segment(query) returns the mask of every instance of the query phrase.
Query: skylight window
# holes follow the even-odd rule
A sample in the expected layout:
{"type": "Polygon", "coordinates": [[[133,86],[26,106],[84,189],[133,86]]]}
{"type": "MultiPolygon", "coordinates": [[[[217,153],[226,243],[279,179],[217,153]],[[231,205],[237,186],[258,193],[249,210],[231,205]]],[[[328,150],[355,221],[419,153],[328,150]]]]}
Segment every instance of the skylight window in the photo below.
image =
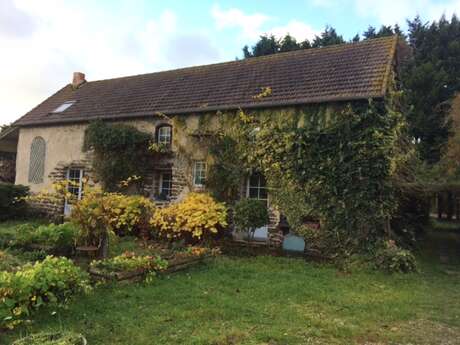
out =
{"type": "Polygon", "coordinates": [[[56,108],[56,109],[51,112],[53,113],[60,113],[64,111],[70,107],[77,101],[74,100],[70,100],[72,101],[67,101],[62,104],[56,108]]]}

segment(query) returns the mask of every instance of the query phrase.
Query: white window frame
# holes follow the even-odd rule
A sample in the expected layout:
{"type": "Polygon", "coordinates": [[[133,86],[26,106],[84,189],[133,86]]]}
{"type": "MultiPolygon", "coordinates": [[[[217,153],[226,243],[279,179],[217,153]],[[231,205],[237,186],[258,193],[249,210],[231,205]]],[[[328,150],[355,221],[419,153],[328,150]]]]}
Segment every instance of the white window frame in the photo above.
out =
{"type": "Polygon", "coordinates": [[[172,127],[168,125],[163,125],[158,128],[158,144],[171,145],[172,139],[172,127]],[[165,130],[167,130],[166,134],[161,132],[165,130]]]}
{"type": "Polygon", "coordinates": [[[194,161],[193,174],[193,185],[196,187],[203,187],[205,184],[206,178],[206,174],[207,166],[206,162],[202,160],[197,160],[199,161],[194,161]],[[198,178],[203,181],[201,182],[203,183],[197,183],[197,178],[198,178]],[[200,174],[200,176],[197,175],[200,174]]]}
{"type": "Polygon", "coordinates": [[[169,174],[171,176],[170,181],[171,186],[169,190],[169,194],[166,194],[167,197],[170,198],[172,193],[172,186],[173,178],[172,171],[170,170],[163,170],[165,171],[161,171],[159,175],[159,191],[158,189],[159,195],[163,195],[163,188],[164,176],[165,174],[169,174]]]}
{"type": "Polygon", "coordinates": [[[77,102],[74,100],[69,100],[71,101],[66,101],[60,105],[55,109],[51,112],[54,113],[59,113],[63,112],[69,108],[74,104],[77,102]]]}
{"type": "Polygon", "coordinates": [[[260,174],[259,175],[258,185],[256,186],[252,186],[250,185],[251,181],[251,176],[255,174],[253,174],[247,178],[246,190],[246,194],[247,198],[250,198],[250,189],[253,188],[257,188],[258,190],[257,194],[257,198],[252,198],[253,199],[259,200],[266,201],[267,205],[268,205],[269,198],[268,194],[268,190],[267,186],[263,187],[261,187],[261,178],[264,176],[260,174]],[[261,198],[260,195],[260,191],[261,189],[265,189],[267,193],[267,197],[265,198],[261,198]]]}
{"type": "MultiPolygon", "coordinates": [[[[84,169],[80,168],[68,168],[66,173],[66,177],[67,181],[71,181],[70,174],[71,171],[79,171],[78,191],[77,196],[77,200],[81,200],[83,195],[83,187],[84,169]]],[[[72,202],[67,199],[66,197],[65,202],[64,209],[64,213],[66,216],[71,214],[72,202]]],[[[68,192],[71,187],[75,188],[75,186],[71,186],[69,185],[66,187],[68,192]]]]}

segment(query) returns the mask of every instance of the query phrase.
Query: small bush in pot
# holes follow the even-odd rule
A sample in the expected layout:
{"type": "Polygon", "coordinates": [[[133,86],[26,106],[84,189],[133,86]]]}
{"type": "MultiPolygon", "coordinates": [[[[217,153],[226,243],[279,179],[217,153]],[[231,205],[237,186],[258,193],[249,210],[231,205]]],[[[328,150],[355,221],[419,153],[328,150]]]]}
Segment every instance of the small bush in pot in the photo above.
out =
{"type": "Polygon", "coordinates": [[[256,229],[264,226],[269,223],[269,216],[266,204],[264,201],[253,199],[243,199],[236,203],[234,211],[234,222],[236,231],[240,231],[247,232],[250,240],[254,239],[254,236],[256,229]]]}

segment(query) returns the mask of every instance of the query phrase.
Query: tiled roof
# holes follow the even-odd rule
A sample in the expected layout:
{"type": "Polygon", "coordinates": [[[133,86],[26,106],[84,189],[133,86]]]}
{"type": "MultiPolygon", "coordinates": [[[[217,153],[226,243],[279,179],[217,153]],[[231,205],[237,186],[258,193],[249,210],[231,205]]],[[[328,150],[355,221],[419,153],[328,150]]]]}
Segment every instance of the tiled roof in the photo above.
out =
{"type": "Polygon", "coordinates": [[[229,62],[126,77],[88,82],[75,90],[69,84],[47,99],[16,122],[17,125],[28,125],[85,121],[96,118],[116,118],[146,116],[151,116],[156,113],[175,114],[242,108],[257,108],[383,97],[387,87],[387,81],[397,44],[397,36],[364,41],[359,43],[337,45],[323,48],[309,49],[229,62]],[[69,99],[77,102],[62,113],[51,113],[60,105],[69,99]],[[265,97],[256,97],[264,93],[265,97]]]}

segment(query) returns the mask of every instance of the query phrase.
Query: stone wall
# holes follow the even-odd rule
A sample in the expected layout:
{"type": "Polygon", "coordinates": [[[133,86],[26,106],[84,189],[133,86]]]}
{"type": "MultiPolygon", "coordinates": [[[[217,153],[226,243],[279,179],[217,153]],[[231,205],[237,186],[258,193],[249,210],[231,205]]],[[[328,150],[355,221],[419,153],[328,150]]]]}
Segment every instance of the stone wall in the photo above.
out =
{"type": "Polygon", "coordinates": [[[16,165],[16,154],[14,153],[4,152],[0,152],[0,182],[13,183],[14,183],[15,179],[16,169],[15,171],[16,165]]]}
{"type": "MultiPolygon", "coordinates": [[[[72,167],[84,169],[85,175],[95,182],[92,175],[91,163],[92,157],[82,150],[84,135],[87,124],[21,128],[19,135],[16,183],[28,185],[33,193],[51,190],[52,184],[65,179],[67,170],[72,167]],[[28,173],[31,141],[38,136],[42,137],[46,143],[45,173],[43,183],[33,184],[28,182],[28,173]]],[[[189,192],[196,192],[205,191],[205,188],[193,186],[193,160],[208,160],[208,149],[204,139],[194,134],[200,130],[202,115],[188,115],[183,117],[184,127],[174,126],[174,122],[163,117],[152,117],[148,119],[124,121],[123,123],[132,125],[144,132],[154,133],[157,127],[166,123],[173,124],[173,135],[172,152],[155,156],[151,173],[146,176],[143,194],[153,199],[159,208],[173,202],[181,201],[189,192]],[[159,188],[158,172],[167,169],[172,171],[172,188],[170,201],[158,200],[155,197],[159,188]]],[[[43,202],[32,206],[52,219],[62,218],[64,207],[64,200],[55,203],[43,202]]],[[[275,246],[280,246],[282,240],[277,229],[279,216],[275,209],[270,209],[270,218],[268,244],[275,246]]],[[[217,122],[217,116],[212,116],[207,124],[213,127],[217,122]]],[[[242,181],[242,197],[246,195],[244,189],[247,181],[242,181]]]]}

